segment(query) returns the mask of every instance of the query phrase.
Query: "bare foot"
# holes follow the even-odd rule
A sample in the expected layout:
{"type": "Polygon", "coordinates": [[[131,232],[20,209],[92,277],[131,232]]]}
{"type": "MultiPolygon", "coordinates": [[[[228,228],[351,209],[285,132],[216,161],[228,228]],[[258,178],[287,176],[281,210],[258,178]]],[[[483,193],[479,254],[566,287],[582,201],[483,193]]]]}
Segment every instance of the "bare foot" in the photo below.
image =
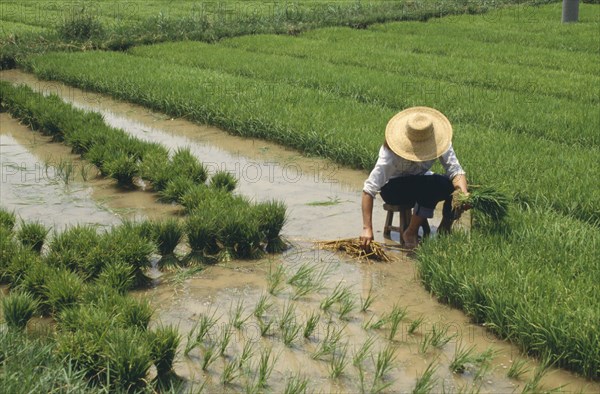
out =
{"type": "Polygon", "coordinates": [[[418,234],[412,234],[407,230],[402,233],[401,234],[404,245],[406,249],[412,250],[416,248],[418,244],[418,234]]]}

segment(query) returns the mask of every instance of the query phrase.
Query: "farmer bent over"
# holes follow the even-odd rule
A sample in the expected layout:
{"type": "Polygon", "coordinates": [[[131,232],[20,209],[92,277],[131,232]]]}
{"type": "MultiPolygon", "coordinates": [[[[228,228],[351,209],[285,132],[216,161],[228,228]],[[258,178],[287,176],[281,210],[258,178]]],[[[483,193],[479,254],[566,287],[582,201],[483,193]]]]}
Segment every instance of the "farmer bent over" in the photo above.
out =
{"type": "Polygon", "coordinates": [[[439,201],[444,201],[442,220],[438,231],[449,232],[456,214],[452,211],[452,193],[456,188],[467,194],[466,176],[451,145],[452,127],[448,119],[437,110],[426,107],[413,107],[400,112],[388,122],[385,132],[385,142],[380,149],[377,163],[364,184],[362,199],[363,230],[360,238],[362,247],[366,247],[373,239],[372,216],[374,201],[377,191],[388,205],[414,205],[413,213],[408,228],[400,235],[407,249],[416,248],[418,240],[418,230],[427,218],[432,218],[435,207],[439,201]],[[434,174],[430,170],[437,157],[445,170],[445,175],[434,174]]]}

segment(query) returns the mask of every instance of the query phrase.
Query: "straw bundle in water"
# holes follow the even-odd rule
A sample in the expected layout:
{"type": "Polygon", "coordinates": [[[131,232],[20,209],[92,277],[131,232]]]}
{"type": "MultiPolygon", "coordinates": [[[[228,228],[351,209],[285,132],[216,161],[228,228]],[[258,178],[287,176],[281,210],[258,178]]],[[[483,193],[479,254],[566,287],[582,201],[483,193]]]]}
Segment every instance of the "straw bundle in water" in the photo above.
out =
{"type": "Polygon", "coordinates": [[[357,238],[349,238],[347,239],[342,239],[338,240],[317,242],[317,245],[322,248],[334,251],[342,251],[354,258],[361,260],[372,260],[386,262],[391,262],[392,260],[387,254],[380,243],[372,241],[368,247],[363,248],[359,239],[357,238]]]}

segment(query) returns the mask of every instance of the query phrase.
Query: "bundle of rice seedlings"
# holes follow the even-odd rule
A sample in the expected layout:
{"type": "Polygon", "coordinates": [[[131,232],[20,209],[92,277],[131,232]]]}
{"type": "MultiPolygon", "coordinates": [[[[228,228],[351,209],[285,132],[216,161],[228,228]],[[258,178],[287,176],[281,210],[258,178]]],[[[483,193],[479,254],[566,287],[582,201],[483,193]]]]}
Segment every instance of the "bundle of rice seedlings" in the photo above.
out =
{"type": "Polygon", "coordinates": [[[388,256],[381,244],[375,241],[372,241],[367,248],[363,248],[359,239],[357,238],[347,238],[349,239],[344,239],[329,241],[321,241],[316,244],[321,248],[336,251],[342,251],[354,258],[358,259],[359,261],[372,260],[384,262],[391,262],[393,259],[388,256]]]}
{"type": "Polygon", "coordinates": [[[287,220],[286,205],[280,201],[273,200],[261,203],[260,203],[255,206],[255,212],[258,218],[260,229],[263,232],[266,243],[267,241],[266,249],[268,253],[277,253],[282,252],[287,249],[287,245],[280,236],[281,231],[287,220]]]}
{"type": "Polygon", "coordinates": [[[162,257],[159,263],[162,268],[170,263],[176,263],[177,261],[174,255],[174,250],[182,239],[184,234],[184,226],[176,219],[169,219],[167,220],[153,223],[153,231],[155,235],[155,240],[159,253],[162,257]]]}
{"type": "Polygon", "coordinates": [[[13,257],[22,247],[14,240],[12,232],[4,227],[0,226],[0,282],[4,282],[10,279],[7,270],[13,257]]]}
{"type": "Polygon", "coordinates": [[[24,274],[22,280],[15,288],[21,291],[29,293],[38,301],[38,311],[43,315],[49,315],[50,311],[47,295],[45,289],[48,282],[56,272],[56,268],[49,266],[38,259],[37,259],[30,262],[30,264],[27,270],[24,274]]]}
{"type": "Polygon", "coordinates": [[[100,241],[100,236],[95,228],[89,225],[75,225],[67,229],[61,233],[55,233],[50,244],[50,251],[46,259],[47,263],[54,266],[67,268],[71,270],[78,270],[84,265],[84,261],[90,253],[93,247],[97,245],[100,241]]]}
{"type": "Polygon", "coordinates": [[[151,351],[148,345],[146,337],[138,330],[132,328],[124,329],[121,328],[108,331],[103,339],[103,349],[100,356],[105,360],[106,370],[108,374],[107,379],[111,386],[111,391],[140,392],[143,388],[147,386],[147,375],[152,363],[151,351]]]}
{"type": "Polygon", "coordinates": [[[0,227],[4,228],[7,230],[12,231],[14,227],[16,220],[16,218],[14,212],[9,212],[4,209],[5,208],[0,207],[0,227]]]}
{"type": "Polygon", "coordinates": [[[152,359],[157,371],[157,376],[159,380],[167,380],[173,373],[173,364],[181,338],[177,328],[169,325],[170,326],[160,326],[148,332],[151,348],[151,353],[152,359]]]}
{"type": "Polygon", "coordinates": [[[211,177],[210,184],[211,187],[224,190],[228,192],[232,192],[237,185],[237,179],[233,175],[226,171],[218,171],[211,177]]]}
{"type": "Polygon", "coordinates": [[[2,299],[2,307],[4,320],[9,328],[20,331],[25,329],[27,322],[31,319],[37,308],[37,302],[31,294],[27,292],[11,292],[10,294],[2,299]]]}
{"type": "Polygon", "coordinates": [[[138,173],[138,159],[132,156],[124,154],[122,154],[112,159],[106,160],[103,164],[102,171],[111,177],[117,180],[117,182],[120,186],[129,187],[133,185],[133,179],[138,173]]]}
{"type": "Polygon", "coordinates": [[[467,204],[480,213],[485,217],[494,221],[500,221],[504,219],[508,212],[509,200],[507,196],[493,188],[484,186],[471,186],[472,191],[467,195],[456,189],[452,194],[453,198],[452,203],[452,209],[456,212],[467,204]]]}
{"type": "Polygon", "coordinates": [[[195,185],[194,181],[186,176],[180,175],[168,181],[163,190],[158,191],[159,197],[160,202],[172,202],[176,203],[180,201],[183,196],[190,189],[195,185]]]}
{"type": "Polygon", "coordinates": [[[59,270],[53,273],[45,285],[45,293],[47,298],[47,302],[51,310],[55,314],[66,308],[76,304],[80,301],[82,292],[85,286],[82,279],[75,273],[65,270],[59,270]]]}
{"type": "Polygon", "coordinates": [[[28,247],[35,251],[35,252],[40,253],[46,237],[49,231],[42,223],[38,222],[34,222],[28,223],[21,221],[20,227],[16,234],[17,239],[26,247],[28,247]]]}
{"type": "Polygon", "coordinates": [[[191,152],[189,148],[180,148],[174,153],[172,160],[172,167],[180,174],[190,179],[195,183],[202,184],[206,181],[208,173],[204,166],[191,152]]]}
{"type": "Polygon", "coordinates": [[[132,266],[121,261],[114,261],[108,263],[101,272],[97,280],[97,284],[109,287],[122,294],[124,294],[128,291],[134,289],[135,281],[134,269],[132,266]]]}

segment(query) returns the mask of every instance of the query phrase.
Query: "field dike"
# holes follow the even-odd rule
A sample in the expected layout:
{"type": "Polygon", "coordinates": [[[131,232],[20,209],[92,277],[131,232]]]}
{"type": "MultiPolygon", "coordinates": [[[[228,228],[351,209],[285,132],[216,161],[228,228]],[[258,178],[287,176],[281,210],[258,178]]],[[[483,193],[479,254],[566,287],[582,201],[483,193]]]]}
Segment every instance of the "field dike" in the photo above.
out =
{"type": "MultiPolygon", "coordinates": [[[[381,391],[460,391],[503,392],[527,389],[534,391],[568,384],[567,390],[597,392],[600,387],[561,370],[545,369],[519,352],[518,348],[498,339],[458,311],[438,303],[422,288],[412,263],[401,256],[392,264],[357,264],[338,255],[312,249],[312,240],[351,237],[359,227],[359,192],[366,173],[347,170],[318,159],[308,159],[269,143],[229,136],[214,128],[200,126],[53,82],[52,91],[77,106],[100,112],[108,123],[132,134],[174,149],[184,144],[205,163],[217,163],[227,169],[247,168],[237,190],[257,200],[268,198],[285,199],[290,212],[284,234],[294,247],[278,256],[249,263],[233,261],[201,270],[181,269],[160,274],[155,287],[133,292],[134,297],[149,300],[154,311],[148,326],[149,333],[169,324],[178,328],[180,340],[174,366],[175,373],[184,379],[183,391],[253,391],[289,392],[317,391],[338,392],[381,391]],[[256,177],[257,168],[263,168],[262,177],[256,177]],[[375,297],[369,305],[369,294],[375,297]]],[[[43,90],[49,86],[21,73],[19,79],[43,90]]],[[[177,215],[177,206],[161,204],[176,211],[160,213],[163,218],[177,215]]],[[[375,217],[375,229],[382,228],[383,212],[375,217]]],[[[16,140],[21,140],[28,130],[11,133],[16,140]]],[[[114,188],[116,194],[145,193],[114,188]]],[[[150,378],[157,374],[153,366],[147,371],[150,378]]],[[[44,149],[53,145],[43,142],[44,149]]]]}

